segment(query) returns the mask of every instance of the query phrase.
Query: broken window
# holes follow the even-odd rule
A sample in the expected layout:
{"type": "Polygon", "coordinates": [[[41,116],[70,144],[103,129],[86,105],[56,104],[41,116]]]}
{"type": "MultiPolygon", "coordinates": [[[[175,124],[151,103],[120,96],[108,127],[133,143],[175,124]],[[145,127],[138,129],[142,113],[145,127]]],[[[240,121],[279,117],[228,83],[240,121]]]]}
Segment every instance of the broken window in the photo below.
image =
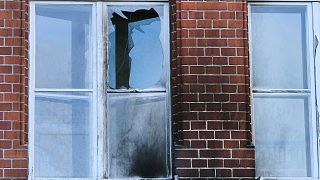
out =
{"type": "Polygon", "coordinates": [[[108,6],[108,10],[109,24],[108,28],[109,56],[109,80],[108,84],[110,89],[137,89],[160,88],[165,88],[166,79],[164,67],[163,42],[161,31],[161,17],[163,20],[163,13],[161,7],[157,6],[154,8],[146,7],[146,9],[135,7],[108,6]]]}
{"type": "Polygon", "coordinates": [[[148,179],[152,178],[171,179],[171,145],[169,59],[169,18],[168,3],[155,2],[151,3],[139,2],[126,3],[86,2],[53,2],[35,1],[30,3],[30,75],[30,109],[29,113],[30,119],[30,179],[124,179],[148,179]]]}
{"type": "Polygon", "coordinates": [[[168,91],[168,82],[167,78],[168,68],[167,52],[164,51],[166,37],[164,37],[166,26],[164,22],[164,11],[163,6],[115,6],[111,5],[107,7],[108,17],[108,48],[109,52],[108,59],[108,94],[107,98],[108,110],[108,121],[109,157],[108,161],[109,173],[110,178],[128,178],[133,177],[152,178],[169,177],[170,173],[170,158],[166,155],[170,154],[169,126],[168,91]]]}

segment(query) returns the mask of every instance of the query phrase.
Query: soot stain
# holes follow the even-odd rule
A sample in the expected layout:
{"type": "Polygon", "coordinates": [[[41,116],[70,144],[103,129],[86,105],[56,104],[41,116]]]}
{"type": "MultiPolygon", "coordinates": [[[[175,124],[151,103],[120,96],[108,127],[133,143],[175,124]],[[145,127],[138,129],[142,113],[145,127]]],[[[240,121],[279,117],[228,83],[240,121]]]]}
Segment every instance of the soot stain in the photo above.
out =
{"type": "Polygon", "coordinates": [[[160,177],[164,177],[168,174],[166,174],[167,169],[166,162],[166,153],[167,152],[163,151],[164,144],[160,145],[152,146],[143,145],[139,146],[137,150],[133,155],[132,158],[132,162],[130,170],[130,175],[134,176],[138,176],[144,178],[160,177]]]}

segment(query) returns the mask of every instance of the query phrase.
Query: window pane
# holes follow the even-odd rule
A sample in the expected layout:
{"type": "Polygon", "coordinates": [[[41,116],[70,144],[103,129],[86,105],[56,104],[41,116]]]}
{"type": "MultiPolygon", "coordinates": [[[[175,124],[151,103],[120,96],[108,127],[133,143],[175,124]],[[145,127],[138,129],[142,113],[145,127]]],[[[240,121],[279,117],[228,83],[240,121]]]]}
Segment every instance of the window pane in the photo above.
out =
{"type": "Polygon", "coordinates": [[[36,5],[36,62],[35,67],[36,71],[36,75],[35,79],[37,88],[91,88],[91,72],[93,66],[90,57],[90,45],[91,30],[91,5],[36,5]]]}
{"type": "Polygon", "coordinates": [[[251,29],[253,77],[253,88],[286,89],[297,89],[308,88],[307,73],[306,37],[306,8],[299,6],[252,6],[251,11],[251,29]]]}
{"type": "Polygon", "coordinates": [[[91,96],[87,93],[36,93],[35,106],[35,151],[35,167],[34,172],[36,177],[54,177],[56,178],[87,177],[91,176],[91,163],[92,151],[90,132],[92,124],[90,120],[94,119],[90,113],[90,108],[91,96]]]}
{"type": "Polygon", "coordinates": [[[109,50],[108,59],[109,88],[116,89],[128,89],[165,88],[166,78],[164,68],[164,60],[163,43],[164,33],[163,10],[163,6],[157,5],[159,6],[108,6],[108,42],[109,50]]]}
{"type": "Polygon", "coordinates": [[[274,176],[285,176],[289,177],[300,176],[310,176],[310,153],[309,120],[309,116],[308,97],[254,97],[254,110],[255,132],[256,160],[256,170],[258,176],[265,176],[269,177],[274,176]]]}
{"type": "Polygon", "coordinates": [[[108,113],[109,165],[109,174],[110,178],[119,178],[140,177],[144,178],[161,177],[169,177],[169,148],[168,139],[170,132],[168,132],[168,120],[166,108],[166,102],[165,93],[112,93],[108,95],[108,113]]]}

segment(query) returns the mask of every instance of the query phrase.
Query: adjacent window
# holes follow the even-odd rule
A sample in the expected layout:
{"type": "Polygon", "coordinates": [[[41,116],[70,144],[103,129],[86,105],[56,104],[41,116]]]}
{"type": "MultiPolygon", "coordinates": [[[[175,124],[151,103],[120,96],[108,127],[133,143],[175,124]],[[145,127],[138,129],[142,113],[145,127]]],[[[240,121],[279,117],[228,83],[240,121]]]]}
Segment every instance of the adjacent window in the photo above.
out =
{"type": "Polygon", "coordinates": [[[171,178],[171,172],[170,87],[169,34],[168,3],[131,2],[111,3],[93,3],[31,2],[30,73],[30,177],[35,179],[58,178],[62,179],[73,178],[89,179],[128,178],[171,178]]]}
{"type": "Polygon", "coordinates": [[[256,172],[257,176],[271,177],[318,177],[318,159],[317,148],[316,125],[318,120],[316,116],[315,83],[313,44],[312,14],[311,4],[305,3],[252,3],[250,6],[250,46],[251,52],[253,111],[254,128],[256,153],[256,172]]]}

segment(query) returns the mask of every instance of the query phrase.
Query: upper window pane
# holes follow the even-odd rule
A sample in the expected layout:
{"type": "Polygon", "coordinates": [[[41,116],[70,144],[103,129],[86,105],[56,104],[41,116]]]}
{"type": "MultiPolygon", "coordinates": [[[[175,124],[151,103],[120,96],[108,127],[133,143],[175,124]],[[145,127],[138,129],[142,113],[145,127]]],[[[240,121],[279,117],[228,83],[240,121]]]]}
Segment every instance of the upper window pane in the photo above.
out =
{"type": "Polygon", "coordinates": [[[163,51],[164,43],[164,39],[163,6],[121,6],[108,6],[108,66],[108,86],[112,89],[134,89],[165,88],[166,80],[166,75],[164,69],[165,64],[164,58],[165,56],[163,51]]]}
{"type": "Polygon", "coordinates": [[[253,88],[284,89],[299,89],[308,88],[307,73],[307,64],[308,64],[306,52],[306,8],[299,6],[252,6],[251,11],[251,29],[253,77],[253,88]]]}
{"type": "Polygon", "coordinates": [[[36,63],[35,65],[36,75],[35,79],[37,88],[91,88],[92,84],[91,79],[92,64],[90,46],[90,37],[92,32],[91,19],[91,5],[36,5],[36,63]]]}

